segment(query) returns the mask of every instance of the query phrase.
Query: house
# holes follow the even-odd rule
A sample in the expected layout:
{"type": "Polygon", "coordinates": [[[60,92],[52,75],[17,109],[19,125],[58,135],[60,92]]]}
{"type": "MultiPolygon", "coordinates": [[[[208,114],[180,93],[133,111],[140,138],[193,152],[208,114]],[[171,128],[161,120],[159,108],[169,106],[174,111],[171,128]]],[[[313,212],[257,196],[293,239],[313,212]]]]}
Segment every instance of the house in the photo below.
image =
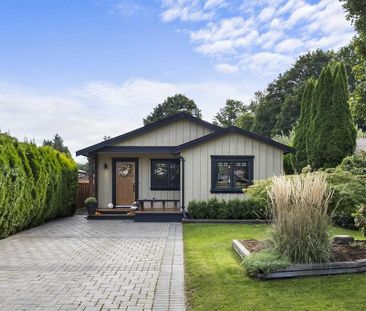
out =
{"type": "Polygon", "coordinates": [[[244,198],[242,190],[252,184],[254,180],[263,179],[283,173],[283,154],[294,151],[291,148],[268,138],[234,126],[223,128],[200,119],[184,112],[180,112],[163,119],[116,137],[77,151],[76,156],[82,155],[87,157],[95,170],[95,177],[94,192],[98,200],[98,208],[105,208],[109,203],[113,203],[114,207],[127,207],[137,201],[144,206],[143,211],[165,211],[181,210],[187,207],[189,202],[193,200],[207,200],[213,197],[220,199],[244,198]]]}

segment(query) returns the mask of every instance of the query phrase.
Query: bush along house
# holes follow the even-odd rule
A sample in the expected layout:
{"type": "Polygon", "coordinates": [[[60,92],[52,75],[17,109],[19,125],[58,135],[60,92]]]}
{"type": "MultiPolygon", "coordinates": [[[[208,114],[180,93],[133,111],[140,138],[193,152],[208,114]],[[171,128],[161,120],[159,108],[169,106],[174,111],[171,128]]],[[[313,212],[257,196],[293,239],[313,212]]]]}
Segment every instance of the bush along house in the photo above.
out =
{"type": "Polygon", "coordinates": [[[134,216],[136,221],[165,221],[180,220],[189,202],[193,200],[207,200],[214,197],[224,200],[236,198],[244,198],[243,190],[255,181],[283,173],[283,154],[294,151],[289,147],[268,138],[234,126],[223,128],[195,117],[185,112],[180,112],[124,134],[77,151],[76,156],[82,155],[88,157],[93,177],[93,191],[98,201],[98,209],[100,213],[110,214],[119,211],[134,216]],[[107,211],[107,207],[113,204],[113,210],[107,211]],[[129,212],[133,205],[135,212],[129,212]]]}

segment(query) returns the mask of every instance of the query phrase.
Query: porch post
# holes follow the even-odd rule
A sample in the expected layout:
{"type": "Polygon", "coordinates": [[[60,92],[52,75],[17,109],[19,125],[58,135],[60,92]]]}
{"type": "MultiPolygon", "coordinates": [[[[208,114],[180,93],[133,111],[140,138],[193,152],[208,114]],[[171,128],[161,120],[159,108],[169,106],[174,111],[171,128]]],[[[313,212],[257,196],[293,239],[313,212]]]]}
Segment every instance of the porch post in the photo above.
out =
{"type": "Polygon", "coordinates": [[[95,170],[95,166],[96,156],[94,155],[90,155],[88,158],[89,166],[88,170],[89,182],[89,190],[90,196],[96,196],[96,181],[95,170]]]}

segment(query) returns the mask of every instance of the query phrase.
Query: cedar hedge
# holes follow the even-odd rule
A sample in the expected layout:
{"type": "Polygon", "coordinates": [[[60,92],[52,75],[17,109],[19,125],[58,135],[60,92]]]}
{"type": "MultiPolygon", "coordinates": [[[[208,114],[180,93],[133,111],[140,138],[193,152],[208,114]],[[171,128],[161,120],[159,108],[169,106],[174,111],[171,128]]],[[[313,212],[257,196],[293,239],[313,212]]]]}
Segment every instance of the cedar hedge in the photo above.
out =
{"type": "Polygon", "coordinates": [[[0,238],[5,238],[21,230],[41,224],[46,221],[58,217],[63,217],[72,215],[75,211],[76,205],[76,196],[78,179],[77,174],[77,166],[73,159],[63,153],[57,151],[51,147],[37,147],[34,143],[24,142],[19,142],[8,134],[0,133],[0,238]]]}

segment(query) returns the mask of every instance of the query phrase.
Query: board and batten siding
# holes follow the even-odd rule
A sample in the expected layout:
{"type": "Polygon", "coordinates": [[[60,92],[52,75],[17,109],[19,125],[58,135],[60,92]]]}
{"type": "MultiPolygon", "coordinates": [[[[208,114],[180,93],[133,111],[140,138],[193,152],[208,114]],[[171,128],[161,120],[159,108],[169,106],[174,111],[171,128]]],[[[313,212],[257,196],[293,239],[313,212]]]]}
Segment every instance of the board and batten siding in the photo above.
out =
{"type": "Polygon", "coordinates": [[[190,121],[186,120],[181,120],[152,130],[147,133],[140,135],[134,137],[122,142],[114,144],[114,146],[176,146],[195,139],[209,134],[214,131],[190,121]]]}
{"type": "Polygon", "coordinates": [[[193,200],[207,200],[214,197],[226,200],[236,198],[244,198],[244,194],[238,193],[211,193],[211,155],[254,156],[254,167],[253,171],[254,175],[254,180],[265,179],[277,175],[283,174],[283,151],[269,145],[247,137],[235,133],[231,133],[182,151],[181,154],[185,160],[185,177],[184,175],[185,185],[184,190],[185,206],[187,207],[189,202],[193,200]]]}
{"type": "MultiPolygon", "coordinates": [[[[180,191],[154,191],[150,190],[151,184],[151,159],[156,159],[175,158],[171,154],[142,154],[120,153],[98,153],[98,204],[99,208],[106,207],[108,203],[112,203],[112,158],[138,158],[139,168],[139,199],[180,199],[180,191]],[[106,162],[108,169],[103,169],[106,162]]],[[[154,129],[148,132],[134,137],[119,143],[114,144],[114,146],[176,146],[203,136],[212,132],[212,130],[187,120],[182,120],[154,129]]]]}
{"type": "MultiPolygon", "coordinates": [[[[145,155],[131,154],[120,154],[116,153],[112,154],[104,153],[99,153],[98,164],[98,208],[106,208],[108,204],[112,202],[112,158],[138,158],[139,172],[139,199],[173,199],[180,200],[180,191],[154,191],[150,190],[151,182],[151,174],[150,159],[157,159],[174,158],[166,154],[145,155]],[[104,168],[105,163],[107,164],[108,168],[104,168]]],[[[159,207],[157,203],[155,207],[159,207]]]]}

